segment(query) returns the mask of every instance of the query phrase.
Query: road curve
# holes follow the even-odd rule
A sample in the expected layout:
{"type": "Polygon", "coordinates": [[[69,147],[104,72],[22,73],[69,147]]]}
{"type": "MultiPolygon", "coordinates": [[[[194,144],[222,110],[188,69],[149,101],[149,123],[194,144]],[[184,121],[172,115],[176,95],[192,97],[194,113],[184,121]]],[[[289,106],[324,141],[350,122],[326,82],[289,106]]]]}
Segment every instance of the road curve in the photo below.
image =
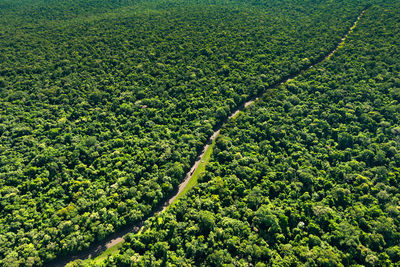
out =
{"type": "MultiPolygon", "coordinates": [[[[138,232],[146,220],[158,213],[164,211],[180,194],[186,186],[202,160],[205,153],[211,144],[217,137],[227,121],[233,118],[249,106],[261,98],[264,92],[246,102],[240,107],[232,113],[220,127],[214,131],[204,146],[202,151],[182,182],[175,194],[160,204],[158,208],[154,210],[142,221],[134,225],[128,226],[119,230],[101,242],[97,242],[89,247],[89,248],[74,255],[71,255],[58,258],[44,265],[45,266],[63,266],[72,261],[79,259],[83,260],[95,257],[106,250],[124,241],[124,236],[129,233],[134,233],[138,232]]],[[[352,25],[334,49],[330,51],[327,55],[319,59],[315,62],[296,73],[283,78],[279,81],[269,86],[267,90],[273,89],[282,84],[284,84],[298,77],[308,70],[325,61],[330,59],[344,43],[350,34],[357,25],[358,22],[369,8],[369,6],[362,10],[352,25]]]]}

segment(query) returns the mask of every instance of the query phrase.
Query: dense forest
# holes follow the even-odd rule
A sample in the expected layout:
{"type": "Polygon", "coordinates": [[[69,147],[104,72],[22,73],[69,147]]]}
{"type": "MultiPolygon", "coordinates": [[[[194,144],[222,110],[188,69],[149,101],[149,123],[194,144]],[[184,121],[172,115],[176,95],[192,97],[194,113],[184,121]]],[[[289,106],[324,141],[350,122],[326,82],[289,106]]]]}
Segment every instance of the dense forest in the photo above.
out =
{"type": "Polygon", "coordinates": [[[228,115],[254,96],[265,93],[263,100],[223,128],[210,163],[199,184],[187,197],[157,217],[150,219],[142,234],[128,235],[121,251],[107,259],[106,265],[260,265],[295,265],[302,262],[311,265],[388,265],[400,261],[399,196],[399,117],[400,86],[399,49],[400,5],[389,1],[373,5],[335,56],[286,84],[268,92],[269,87],[323,59],[338,43],[360,13],[371,1],[255,0],[168,0],[114,1],[92,0],[60,1],[0,0],[0,266],[40,266],[55,258],[81,250],[123,227],[142,220],[177,188],[209,137],[226,119],[228,115]]]}
{"type": "Polygon", "coordinates": [[[333,57],[265,95],[263,99],[225,127],[218,138],[212,159],[198,186],[176,205],[149,221],[145,230],[139,235],[128,235],[121,253],[108,257],[107,265],[130,266],[190,266],[299,266],[400,266],[400,146],[400,31],[400,4],[387,2],[371,6],[344,44],[333,57]]]}

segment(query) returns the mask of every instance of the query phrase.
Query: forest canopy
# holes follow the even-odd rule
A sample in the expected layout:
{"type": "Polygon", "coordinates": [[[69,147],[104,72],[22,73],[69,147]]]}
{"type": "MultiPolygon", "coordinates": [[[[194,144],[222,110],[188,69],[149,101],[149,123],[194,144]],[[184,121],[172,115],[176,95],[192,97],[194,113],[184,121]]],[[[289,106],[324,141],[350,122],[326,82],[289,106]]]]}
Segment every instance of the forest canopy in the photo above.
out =
{"type": "MultiPolygon", "coordinates": [[[[55,258],[81,250],[123,227],[141,221],[177,188],[211,134],[226,120],[227,116],[251,98],[267,91],[269,87],[323,59],[336,46],[369,1],[312,1],[288,0],[254,1],[190,0],[112,1],[92,0],[58,1],[0,0],[0,265],[29,266],[44,264],[55,258]]],[[[397,212],[397,136],[400,131],[397,120],[397,102],[399,98],[397,38],[398,15],[389,2],[385,7],[374,6],[336,57],[275,91],[273,95],[230,124],[217,142],[212,161],[199,186],[192,194],[164,216],[169,219],[142,235],[129,237],[121,254],[109,259],[108,264],[131,264],[132,258],[143,263],[184,260],[190,263],[218,264],[239,257],[241,262],[255,263],[275,258],[305,259],[301,248],[308,246],[310,253],[323,257],[323,248],[330,252],[322,261],[359,263],[395,261],[398,256],[397,212]],[[358,258],[346,255],[355,243],[358,258]],[[355,238],[344,243],[339,235],[344,233],[355,238]],[[352,214],[367,214],[362,222],[354,219],[352,214]],[[316,212],[326,219],[315,219],[316,212]]]]}
{"type": "Polygon", "coordinates": [[[398,266],[400,259],[400,204],[399,104],[400,76],[400,32],[400,7],[398,3],[379,3],[369,8],[349,37],[334,56],[285,84],[279,86],[225,127],[217,140],[211,161],[198,186],[176,205],[149,221],[142,233],[128,235],[120,252],[107,258],[105,265],[131,266],[180,264],[184,266],[267,266],[398,266]]]}

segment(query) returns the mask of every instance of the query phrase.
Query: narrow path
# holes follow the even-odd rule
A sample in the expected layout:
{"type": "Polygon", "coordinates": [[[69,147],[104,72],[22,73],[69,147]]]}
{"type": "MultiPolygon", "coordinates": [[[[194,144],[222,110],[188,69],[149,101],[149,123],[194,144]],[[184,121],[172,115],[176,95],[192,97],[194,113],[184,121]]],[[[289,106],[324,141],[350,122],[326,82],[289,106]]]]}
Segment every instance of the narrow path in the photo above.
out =
{"type": "MultiPolygon", "coordinates": [[[[164,211],[181,193],[191,179],[193,174],[201,162],[206,152],[209,148],[212,142],[216,139],[226,122],[233,118],[249,106],[262,97],[264,92],[259,95],[244,103],[244,105],[235,110],[217,130],[215,130],[205,145],[201,153],[187,174],[184,181],[180,184],[178,189],[175,194],[160,205],[157,209],[153,211],[145,218],[140,222],[135,225],[129,226],[111,235],[105,240],[94,244],[87,249],[72,256],[61,257],[45,265],[46,266],[64,266],[68,263],[75,260],[80,259],[82,260],[96,257],[97,256],[106,250],[124,241],[124,236],[129,233],[134,233],[138,232],[148,218],[152,217],[156,214],[164,211]]],[[[321,58],[309,66],[295,74],[287,76],[274,84],[268,87],[267,91],[296,78],[308,70],[325,61],[330,59],[344,43],[350,34],[357,25],[358,22],[368,9],[370,7],[365,7],[361,12],[348,31],[334,49],[330,51],[327,55],[321,58]]]]}

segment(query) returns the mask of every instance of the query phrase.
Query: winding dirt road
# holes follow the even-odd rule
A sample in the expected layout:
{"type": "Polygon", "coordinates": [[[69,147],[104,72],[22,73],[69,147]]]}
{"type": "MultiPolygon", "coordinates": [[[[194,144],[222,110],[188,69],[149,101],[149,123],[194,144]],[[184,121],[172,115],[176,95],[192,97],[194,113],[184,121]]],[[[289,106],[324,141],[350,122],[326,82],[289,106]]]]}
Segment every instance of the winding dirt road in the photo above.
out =
{"type": "MultiPolygon", "coordinates": [[[[216,139],[225,123],[237,115],[246,108],[262,97],[263,93],[253,98],[245,103],[231,114],[226,120],[226,122],[219,127],[212,135],[204,146],[203,150],[192,167],[186,175],[184,181],[180,184],[178,189],[175,194],[162,203],[157,209],[153,211],[141,222],[135,225],[128,226],[111,235],[106,239],[100,242],[95,243],[87,249],[74,255],[57,258],[57,259],[49,263],[45,264],[45,266],[64,266],[68,263],[75,260],[80,259],[82,260],[95,257],[104,251],[124,241],[124,236],[129,233],[134,233],[138,232],[148,218],[152,217],[156,214],[163,211],[176,199],[186,186],[192,177],[193,174],[203,159],[204,155],[211,145],[212,141],[216,139]]],[[[325,61],[332,57],[345,42],[349,35],[357,25],[358,22],[368,9],[370,7],[366,7],[359,15],[347,32],[334,49],[330,51],[327,55],[321,58],[314,63],[295,74],[286,77],[267,88],[267,90],[273,89],[282,84],[284,84],[292,80],[301,75],[308,70],[325,61]]]]}

